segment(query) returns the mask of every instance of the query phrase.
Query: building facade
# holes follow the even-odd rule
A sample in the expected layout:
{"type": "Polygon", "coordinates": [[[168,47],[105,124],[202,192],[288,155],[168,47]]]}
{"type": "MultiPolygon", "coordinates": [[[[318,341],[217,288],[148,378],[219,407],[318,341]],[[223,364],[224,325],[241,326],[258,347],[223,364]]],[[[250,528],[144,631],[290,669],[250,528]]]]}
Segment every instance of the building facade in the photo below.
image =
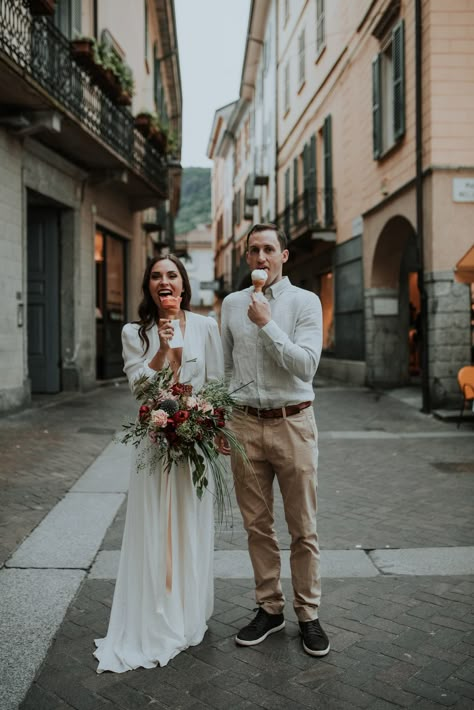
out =
{"type": "Polygon", "coordinates": [[[172,239],[172,220],[179,204],[181,121],[181,88],[173,2],[169,0],[147,0],[132,8],[126,0],[0,0],[0,220],[3,226],[0,238],[0,278],[4,307],[0,330],[0,411],[8,411],[28,404],[33,393],[93,388],[98,380],[122,375],[121,326],[136,315],[141,277],[146,261],[157,249],[156,241],[172,239]]]}
{"type": "MultiPolygon", "coordinates": [[[[457,370],[472,361],[472,263],[474,203],[474,123],[468,119],[474,107],[474,74],[472,70],[474,15],[470,0],[453,0],[448,10],[439,0],[369,0],[352,4],[343,0],[281,0],[276,4],[276,89],[274,101],[277,124],[276,167],[276,207],[270,215],[290,236],[290,257],[287,272],[293,282],[320,294],[324,317],[324,354],[319,371],[344,379],[388,388],[421,381],[425,410],[458,397],[457,370]]],[[[257,207],[252,219],[268,218],[266,212],[257,207]]],[[[250,25],[260,3],[252,2],[250,25]]],[[[252,106],[257,92],[246,98],[252,106]]]]}

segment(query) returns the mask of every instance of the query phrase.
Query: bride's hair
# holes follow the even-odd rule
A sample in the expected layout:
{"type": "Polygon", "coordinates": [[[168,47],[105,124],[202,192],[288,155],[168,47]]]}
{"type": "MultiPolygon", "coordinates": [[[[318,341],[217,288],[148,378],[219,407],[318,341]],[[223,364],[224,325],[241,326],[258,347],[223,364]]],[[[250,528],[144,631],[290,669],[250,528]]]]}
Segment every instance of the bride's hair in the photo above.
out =
{"type": "Polygon", "coordinates": [[[139,323],[139,337],[145,347],[145,354],[148,350],[149,346],[149,339],[147,335],[147,331],[153,324],[159,320],[159,310],[151,295],[149,288],[149,284],[152,271],[154,267],[159,261],[168,260],[174,263],[182,279],[183,285],[182,298],[180,306],[182,310],[190,311],[191,292],[191,288],[188,275],[182,262],[174,254],[167,254],[169,255],[156,257],[150,260],[145,270],[142,282],[142,290],[143,298],[139,305],[138,310],[139,320],[134,322],[139,323]]]}

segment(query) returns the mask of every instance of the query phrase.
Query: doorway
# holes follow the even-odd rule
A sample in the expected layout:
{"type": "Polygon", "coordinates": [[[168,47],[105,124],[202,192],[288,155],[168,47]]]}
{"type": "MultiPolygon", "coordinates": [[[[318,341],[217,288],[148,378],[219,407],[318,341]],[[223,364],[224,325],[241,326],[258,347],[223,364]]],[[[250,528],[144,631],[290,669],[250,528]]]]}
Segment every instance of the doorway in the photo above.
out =
{"type": "Polygon", "coordinates": [[[59,237],[59,210],[47,207],[28,207],[27,217],[27,315],[28,369],[32,393],[58,393],[61,389],[60,334],[60,279],[59,270],[60,260],[59,237]]]}
{"type": "Polygon", "coordinates": [[[96,371],[97,379],[108,379],[123,376],[123,368],[121,332],[125,323],[126,303],[126,241],[101,228],[97,228],[95,236],[96,308],[95,312],[96,320],[96,350],[97,354],[96,371]]]}

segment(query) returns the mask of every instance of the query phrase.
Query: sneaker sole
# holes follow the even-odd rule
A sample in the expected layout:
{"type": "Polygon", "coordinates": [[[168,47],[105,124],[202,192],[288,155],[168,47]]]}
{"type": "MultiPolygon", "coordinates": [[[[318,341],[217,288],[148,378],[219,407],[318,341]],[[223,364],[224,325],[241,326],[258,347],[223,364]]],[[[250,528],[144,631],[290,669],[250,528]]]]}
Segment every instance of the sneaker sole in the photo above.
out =
{"type": "Polygon", "coordinates": [[[306,653],[312,656],[318,657],[322,657],[327,655],[329,653],[330,649],[330,645],[329,643],[327,648],[321,651],[313,650],[309,649],[305,644],[303,640],[302,643],[304,649],[306,653]]]}
{"type": "Polygon", "coordinates": [[[255,640],[248,641],[240,639],[237,635],[235,638],[235,642],[239,645],[244,646],[253,646],[258,644],[264,641],[270,634],[275,633],[281,630],[285,627],[285,620],[280,625],[273,628],[268,631],[262,636],[255,640]]]}

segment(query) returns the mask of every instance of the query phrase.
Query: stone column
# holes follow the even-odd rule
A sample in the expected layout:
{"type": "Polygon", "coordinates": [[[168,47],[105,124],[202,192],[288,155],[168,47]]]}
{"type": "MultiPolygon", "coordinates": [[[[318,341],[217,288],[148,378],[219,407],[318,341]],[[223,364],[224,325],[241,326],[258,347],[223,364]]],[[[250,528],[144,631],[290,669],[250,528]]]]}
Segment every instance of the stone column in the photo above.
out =
{"type": "Polygon", "coordinates": [[[468,285],[456,282],[452,271],[440,271],[425,274],[425,281],[428,303],[428,327],[430,387],[433,407],[459,403],[460,393],[457,381],[457,373],[460,368],[471,363],[471,340],[470,321],[471,315],[470,290],[468,285]]]}

